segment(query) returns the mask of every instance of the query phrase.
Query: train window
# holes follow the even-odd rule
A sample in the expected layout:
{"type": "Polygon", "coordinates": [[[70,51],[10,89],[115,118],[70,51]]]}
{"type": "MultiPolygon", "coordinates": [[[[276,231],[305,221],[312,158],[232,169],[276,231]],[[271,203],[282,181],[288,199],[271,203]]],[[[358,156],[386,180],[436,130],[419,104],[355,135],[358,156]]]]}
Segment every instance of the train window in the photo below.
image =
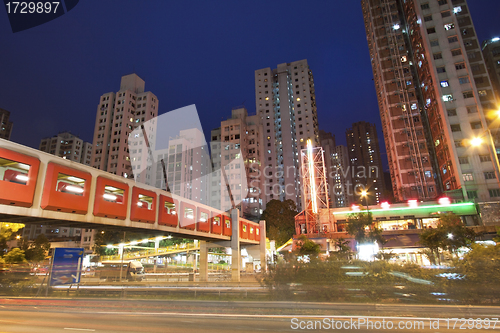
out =
{"type": "Polygon", "coordinates": [[[259,236],[259,231],[260,231],[257,227],[256,231],[256,235],[259,236]]]}
{"type": "Polygon", "coordinates": [[[141,194],[139,194],[139,200],[137,203],[137,204],[140,208],[144,208],[150,210],[152,209],[153,198],[152,197],[141,194]]]}
{"type": "Polygon", "coordinates": [[[250,234],[253,234],[254,230],[254,228],[252,227],[250,227],[250,234]]]}
{"type": "Polygon", "coordinates": [[[168,214],[175,215],[176,215],[176,207],[174,203],[168,202],[166,200],[165,205],[165,209],[166,209],[168,214]]]}
{"type": "Polygon", "coordinates": [[[208,213],[202,212],[200,212],[200,221],[202,222],[206,222],[208,219],[208,213]]]}
{"type": "Polygon", "coordinates": [[[228,218],[225,219],[226,228],[231,228],[231,220],[228,218]]]}
{"type": "Polygon", "coordinates": [[[60,192],[67,193],[75,195],[83,196],[85,181],[84,179],[69,175],[64,174],[62,173],[58,173],[57,181],[56,186],[56,190],[60,192]]]}
{"type": "Polygon", "coordinates": [[[247,231],[246,225],[243,225],[242,227],[242,231],[245,232],[247,231]]]}
{"type": "Polygon", "coordinates": [[[190,219],[194,219],[194,210],[191,208],[186,207],[184,210],[184,217],[190,219]]]}
{"type": "Polygon", "coordinates": [[[220,222],[221,218],[220,216],[217,216],[213,218],[213,224],[219,226],[220,226],[220,222]]]}
{"type": "Polygon", "coordinates": [[[105,186],[103,197],[106,201],[118,203],[123,204],[124,190],[122,189],[111,186],[105,186]]]}
{"type": "Polygon", "coordinates": [[[30,165],[11,160],[0,158],[0,179],[6,181],[24,185],[26,185],[29,179],[28,174],[30,167],[30,165]]]}

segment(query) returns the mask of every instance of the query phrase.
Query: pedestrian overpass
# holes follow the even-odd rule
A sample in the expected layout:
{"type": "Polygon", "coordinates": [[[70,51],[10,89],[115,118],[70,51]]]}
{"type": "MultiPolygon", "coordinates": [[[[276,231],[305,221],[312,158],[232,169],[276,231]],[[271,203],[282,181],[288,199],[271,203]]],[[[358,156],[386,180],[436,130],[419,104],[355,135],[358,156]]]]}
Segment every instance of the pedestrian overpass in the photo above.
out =
{"type": "Polygon", "coordinates": [[[265,221],[257,223],[240,218],[235,208],[228,213],[175,195],[165,191],[46,153],[12,142],[0,139],[0,221],[14,223],[60,225],[80,228],[132,230],[200,240],[200,275],[202,280],[207,259],[208,247],[225,246],[232,248],[233,260],[233,279],[239,279],[240,265],[240,245],[259,252],[262,267],[265,267],[265,221]]]}

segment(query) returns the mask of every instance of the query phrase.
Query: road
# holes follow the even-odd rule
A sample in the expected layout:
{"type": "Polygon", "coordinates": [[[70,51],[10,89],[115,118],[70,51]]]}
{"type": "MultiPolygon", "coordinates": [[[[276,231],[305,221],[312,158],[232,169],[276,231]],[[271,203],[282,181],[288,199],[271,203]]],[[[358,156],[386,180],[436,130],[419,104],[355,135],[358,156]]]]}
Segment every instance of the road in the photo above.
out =
{"type": "MultiPolygon", "coordinates": [[[[0,299],[0,332],[51,332],[185,332],[294,332],[304,330],[330,330],[337,325],[337,331],[377,332],[459,332],[468,326],[460,322],[439,320],[419,315],[428,312],[435,316],[446,315],[462,317],[481,313],[495,315],[500,311],[497,307],[475,307],[470,311],[454,307],[432,307],[421,306],[407,309],[401,305],[398,317],[390,316],[396,309],[382,307],[378,310],[372,305],[345,304],[306,303],[308,304],[271,302],[267,305],[253,302],[233,302],[110,300],[35,299],[0,299]],[[408,313],[419,308],[422,312],[410,317],[408,313]],[[353,315],[339,314],[349,312],[353,315]]],[[[467,332],[484,332],[475,321],[467,332]]],[[[494,330],[491,321],[489,331],[500,332],[500,322],[494,330]]],[[[485,322],[480,320],[484,327],[485,322]]]]}

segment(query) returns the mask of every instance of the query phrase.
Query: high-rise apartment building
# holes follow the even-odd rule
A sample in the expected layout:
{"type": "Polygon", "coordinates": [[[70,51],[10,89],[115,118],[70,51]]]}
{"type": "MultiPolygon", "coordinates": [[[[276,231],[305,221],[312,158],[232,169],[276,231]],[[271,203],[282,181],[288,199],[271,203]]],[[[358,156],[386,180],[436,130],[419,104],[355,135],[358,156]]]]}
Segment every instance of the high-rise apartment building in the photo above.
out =
{"type": "Polygon", "coordinates": [[[324,160],[328,190],[328,196],[330,202],[329,207],[335,207],[335,181],[336,173],[334,169],[333,161],[331,157],[335,150],[335,137],[332,133],[321,130],[319,130],[319,135],[320,145],[323,149],[324,156],[324,160]]]}
{"type": "Polygon", "coordinates": [[[343,145],[337,145],[332,153],[330,157],[332,165],[336,171],[334,175],[333,190],[334,194],[332,207],[350,207],[354,202],[354,191],[355,185],[352,179],[352,175],[347,147],[343,145]]]}
{"type": "MultiPolygon", "coordinates": [[[[152,92],[145,92],[145,82],[135,74],[129,74],[121,78],[120,90],[115,93],[111,92],[101,95],[97,111],[94,133],[91,166],[118,175],[130,178],[134,176],[131,161],[131,154],[137,159],[150,159],[148,149],[138,148],[136,152],[130,152],[128,143],[129,135],[134,129],[148,122],[146,126],[154,126],[154,121],[147,122],[158,116],[158,99],[152,92]]],[[[135,180],[141,182],[149,184],[152,180],[148,179],[152,167],[148,166],[143,173],[136,173],[135,180]]],[[[145,133],[148,133],[148,141],[152,143],[156,140],[152,135],[156,132],[154,128],[145,128],[145,133]]]]}
{"type": "Polygon", "coordinates": [[[489,40],[484,41],[482,45],[482,51],[486,66],[491,82],[494,91],[499,103],[500,103],[500,37],[496,37],[489,40]]]}
{"type": "Polygon", "coordinates": [[[457,200],[474,199],[481,201],[494,201],[500,199],[498,165],[488,128],[493,125],[487,116],[495,109],[493,92],[468,8],[466,0],[361,0],[369,48],[392,181],[395,199],[399,201],[410,199],[433,199],[443,193],[457,200]]]}
{"type": "Polygon", "coordinates": [[[211,162],[204,135],[198,128],[192,128],[194,129],[180,130],[178,136],[169,138],[167,149],[158,149],[153,152],[155,160],[151,172],[151,185],[161,189],[167,190],[167,184],[170,192],[185,198],[204,204],[208,205],[209,187],[209,175],[211,170],[210,166],[211,162]],[[167,183],[165,183],[165,174],[167,177],[167,183]]]}
{"type": "Polygon", "coordinates": [[[39,150],[73,161],[81,163],[86,165],[90,165],[92,152],[92,143],[86,142],[69,132],[62,132],[54,136],[42,139],[39,146],[39,150]]]}
{"type": "Polygon", "coordinates": [[[213,170],[211,182],[210,206],[223,210],[231,209],[231,202],[224,179],[226,178],[235,204],[240,206],[241,214],[247,218],[253,219],[258,218],[265,208],[267,202],[264,187],[264,179],[268,176],[266,172],[273,172],[263,168],[264,146],[263,129],[258,115],[249,116],[245,107],[233,108],[231,118],[221,122],[221,127],[211,131],[211,144],[212,166],[213,170]],[[237,161],[241,158],[243,163],[237,161]],[[219,168],[222,172],[216,172],[219,168]]]}
{"type": "Polygon", "coordinates": [[[13,126],[13,124],[10,120],[9,122],[10,112],[8,111],[0,108],[0,138],[3,139],[10,140],[11,135],[13,126]]]}
{"type": "Polygon", "coordinates": [[[283,200],[290,199],[295,202],[300,211],[302,207],[302,185],[300,181],[300,161],[299,156],[300,150],[305,148],[307,140],[311,139],[314,147],[319,145],[319,133],[313,76],[306,59],[294,62],[279,64],[276,69],[266,68],[255,71],[256,110],[263,128],[264,144],[264,157],[262,161],[262,167],[266,167],[269,171],[264,182],[266,197],[266,201],[273,199],[283,200]]]}
{"type": "Polygon", "coordinates": [[[353,124],[351,128],[346,131],[347,147],[351,168],[350,172],[354,183],[353,195],[360,204],[366,204],[365,198],[360,197],[361,191],[366,190],[368,197],[368,204],[378,204],[382,198],[384,190],[383,169],[380,153],[380,148],[375,124],[361,121],[353,124]]]}

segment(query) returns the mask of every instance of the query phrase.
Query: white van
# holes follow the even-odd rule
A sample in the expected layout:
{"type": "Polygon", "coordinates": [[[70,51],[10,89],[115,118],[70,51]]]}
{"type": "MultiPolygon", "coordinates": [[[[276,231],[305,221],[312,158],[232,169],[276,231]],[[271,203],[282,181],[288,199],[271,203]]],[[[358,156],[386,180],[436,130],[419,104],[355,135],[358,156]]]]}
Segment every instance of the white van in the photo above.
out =
{"type": "Polygon", "coordinates": [[[144,268],[141,262],[137,261],[131,261],[129,262],[107,262],[103,264],[98,270],[100,279],[105,279],[108,281],[118,281],[120,278],[120,269],[122,278],[131,281],[142,281],[144,278],[144,268]]]}

